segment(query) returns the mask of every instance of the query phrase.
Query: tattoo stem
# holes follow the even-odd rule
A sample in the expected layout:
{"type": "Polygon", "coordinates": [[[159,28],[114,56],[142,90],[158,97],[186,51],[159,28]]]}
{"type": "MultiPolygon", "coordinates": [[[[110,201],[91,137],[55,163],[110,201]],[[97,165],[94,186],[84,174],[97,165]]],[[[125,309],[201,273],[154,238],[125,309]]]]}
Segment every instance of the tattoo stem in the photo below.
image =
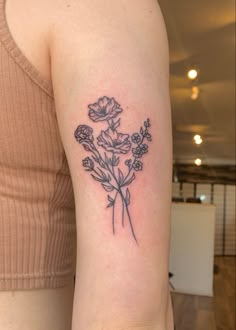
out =
{"type": "Polygon", "coordinates": [[[112,172],[114,177],[115,177],[115,173],[113,163],[114,156],[114,152],[112,152],[112,166],[111,164],[112,168],[112,172]]]}
{"type": "Polygon", "coordinates": [[[115,235],[115,218],[114,213],[115,205],[116,197],[117,199],[118,189],[117,192],[115,196],[113,205],[112,216],[112,221],[113,235],[115,235]]]}
{"type": "Polygon", "coordinates": [[[131,168],[130,166],[129,171],[125,178],[124,179],[124,183],[130,174],[132,170],[132,166],[131,168]]]}
{"type": "Polygon", "coordinates": [[[134,239],[135,239],[135,240],[137,244],[137,239],[135,234],[134,231],[131,218],[130,215],[127,204],[126,203],[125,198],[118,182],[115,176],[109,166],[107,166],[107,168],[110,173],[114,179],[118,187],[118,190],[122,198],[123,202],[125,206],[129,221],[131,229],[132,234],[134,239]]]}
{"type": "MultiPolygon", "coordinates": [[[[116,182],[118,186],[118,188],[116,188],[116,187],[112,185],[114,189],[118,191],[119,185],[115,178],[115,174],[114,176],[113,173],[112,174],[109,167],[110,166],[106,164],[99,152],[94,145],[94,151],[91,152],[98,158],[96,159],[100,159],[106,167],[105,167],[109,172],[110,173],[111,173],[116,182]]],[[[97,171],[96,173],[98,174],[97,171]]]]}
{"type": "MultiPolygon", "coordinates": [[[[137,240],[132,223],[132,221],[130,215],[129,210],[127,205],[123,194],[120,186],[116,178],[113,167],[112,165],[112,171],[109,166],[109,165],[106,164],[106,168],[110,173],[114,179],[118,187],[118,189],[117,190],[114,186],[114,190],[115,189],[120,193],[122,200],[123,208],[125,204],[126,212],[128,217],[131,230],[133,237],[137,244],[137,240]]],[[[105,163],[102,157],[96,148],[96,151],[98,154],[101,160],[105,163]]],[[[112,220],[113,226],[113,234],[114,232],[114,215],[112,220]]],[[[122,220],[122,225],[124,225],[124,217],[122,220]]],[[[144,140],[144,136],[143,135],[142,141],[144,140]]],[[[114,205],[113,207],[113,212],[114,210],[114,205]]],[[[129,174],[131,171],[130,169],[129,174]]],[[[123,210],[122,213],[123,215],[123,210]]]]}
{"type": "Polygon", "coordinates": [[[110,124],[109,119],[107,119],[108,126],[112,129],[112,126],[110,124]]]}
{"type": "Polygon", "coordinates": [[[122,225],[124,228],[124,204],[122,199],[122,225]]]}
{"type": "Polygon", "coordinates": [[[136,236],[134,232],[134,230],[131,219],[128,207],[123,194],[120,188],[120,193],[124,204],[126,208],[126,210],[128,217],[131,229],[132,234],[134,239],[135,239],[136,243],[138,244],[136,236]]]}

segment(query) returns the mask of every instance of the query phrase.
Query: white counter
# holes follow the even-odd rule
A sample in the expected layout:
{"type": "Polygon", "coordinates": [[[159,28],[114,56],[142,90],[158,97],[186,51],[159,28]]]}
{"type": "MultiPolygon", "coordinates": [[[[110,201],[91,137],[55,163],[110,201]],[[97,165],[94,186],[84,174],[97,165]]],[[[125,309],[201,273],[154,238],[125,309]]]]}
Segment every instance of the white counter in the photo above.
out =
{"type": "Polygon", "coordinates": [[[203,204],[183,203],[172,203],[172,214],[171,237],[170,264],[170,272],[174,274],[174,276],[171,280],[171,282],[175,288],[175,291],[188,294],[212,296],[213,294],[213,277],[214,255],[214,238],[215,216],[215,206],[203,204]]]}

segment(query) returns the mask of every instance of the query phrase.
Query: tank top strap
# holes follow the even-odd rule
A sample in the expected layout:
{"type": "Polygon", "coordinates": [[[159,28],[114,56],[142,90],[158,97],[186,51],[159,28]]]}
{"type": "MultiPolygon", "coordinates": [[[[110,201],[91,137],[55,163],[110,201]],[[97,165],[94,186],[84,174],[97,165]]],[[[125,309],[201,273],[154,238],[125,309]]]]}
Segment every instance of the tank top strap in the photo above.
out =
{"type": "Polygon", "coordinates": [[[30,78],[36,84],[50,96],[53,98],[53,87],[51,82],[43,77],[40,73],[27,58],[17,44],[12,35],[7,22],[5,9],[7,0],[0,0],[0,41],[3,45],[8,53],[13,59],[22,69],[30,78]]]}

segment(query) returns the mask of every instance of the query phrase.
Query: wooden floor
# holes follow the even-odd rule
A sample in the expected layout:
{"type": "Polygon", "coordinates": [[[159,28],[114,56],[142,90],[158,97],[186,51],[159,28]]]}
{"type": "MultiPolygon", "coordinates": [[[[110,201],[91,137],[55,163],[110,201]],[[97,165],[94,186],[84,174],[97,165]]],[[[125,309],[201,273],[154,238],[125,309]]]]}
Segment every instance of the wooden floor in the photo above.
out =
{"type": "Polygon", "coordinates": [[[218,271],[214,276],[214,298],[173,293],[172,296],[174,315],[176,330],[235,330],[235,257],[215,257],[215,265],[217,265],[218,271]]]}

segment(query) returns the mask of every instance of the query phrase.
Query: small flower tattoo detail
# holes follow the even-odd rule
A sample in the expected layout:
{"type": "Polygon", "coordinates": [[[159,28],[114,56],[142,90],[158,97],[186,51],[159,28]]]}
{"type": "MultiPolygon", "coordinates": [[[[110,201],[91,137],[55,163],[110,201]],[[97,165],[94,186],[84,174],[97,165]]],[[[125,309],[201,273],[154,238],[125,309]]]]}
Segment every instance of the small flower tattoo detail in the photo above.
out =
{"type": "Polygon", "coordinates": [[[139,131],[132,134],[122,133],[118,131],[121,120],[117,118],[123,110],[115,99],[105,96],[98,99],[98,101],[88,106],[89,110],[88,115],[93,122],[104,122],[105,126],[95,140],[93,134],[93,129],[87,125],[79,125],[74,132],[74,136],[77,142],[82,145],[86,152],[90,152],[90,156],[82,159],[82,165],[86,171],[90,172],[91,176],[95,181],[99,182],[105,191],[109,193],[107,196],[108,202],[107,208],[112,208],[112,230],[114,235],[116,233],[115,218],[115,205],[119,196],[122,205],[121,224],[125,228],[125,219],[127,217],[132,236],[137,244],[137,240],[129,208],[131,201],[131,195],[128,187],[135,179],[138,172],[143,170],[144,165],[141,159],[149,150],[148,142],[152,141],[152,137],[149,131],[151,124],[148,117],[139,131]],[[125,159],[121,159],[126,155],[130,155],[125,159]],[[124,172],[124,165],[128,167],[124,172]],[[119,167],[123,162],[123,166],[119,167]]]}

